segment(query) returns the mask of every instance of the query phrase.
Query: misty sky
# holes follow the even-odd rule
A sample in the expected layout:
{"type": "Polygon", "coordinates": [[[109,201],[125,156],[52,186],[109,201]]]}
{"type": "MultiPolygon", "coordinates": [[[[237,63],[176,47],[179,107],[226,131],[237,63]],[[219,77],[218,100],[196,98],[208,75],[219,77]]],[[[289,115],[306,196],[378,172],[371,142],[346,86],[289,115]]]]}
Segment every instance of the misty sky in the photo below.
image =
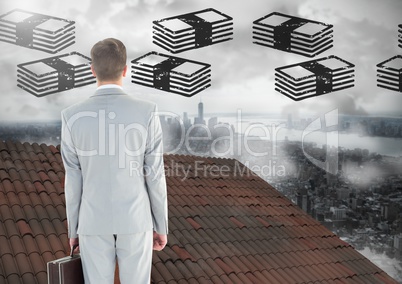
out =
{"type": "MultiPolygon", "coordinates": [[[[376,87],[376,64],[402,53],[402,49],[398,47],[398,24],[402,24],[402,0],[325,0],[254,0],[248,1],[236,0],[79,0],[59,1],[49,0],[0,0],[0,14],[4,14],[13,9],[17,8],[76,21],[76,43],[62,51],[58,55],[76,51],[89,56],[89,51],[93,44],[106,37],[115,37],[120,39],[126,44],[128,51],[128,62],[151,51],[170,54],[152,43],[152,21],[208,8],[213,8],[233,17],[234,27],[234,40],[174,55],[211,64],[213,86],[190,98],[133,84],[128,76],[124,82],[124,87],[130,94],[157,102],[160,110],[174,112],[180,114],[184,111],[196,114],[198,101],[203,100],[205,112],[215,113],[236,112],[239,108],[243,112],[278,113],[298,115],[311,114],[323,114],[338,107],[339,113],[352,114],[385,115],[402,116],[402,93],[376,87]],[[356,65],[355,70],[355,87],[312,98],[297,102],[286,97],[274,90],[274,68],[309,60],[310,58],[252,44],[252,22],[257,19],[272,12],[278,12],[319,21],[334,25],[334,47],[319,55],[315,58],[335,55],[356,65]]],[[[55,56],[51,54],[6,43],[0,41],[0,74],[0,121],[58,119],[62,109],[91,95],[95,89],[95,85],[88,86],[38,98],[17,87],[17,64],[55,56]]]]}

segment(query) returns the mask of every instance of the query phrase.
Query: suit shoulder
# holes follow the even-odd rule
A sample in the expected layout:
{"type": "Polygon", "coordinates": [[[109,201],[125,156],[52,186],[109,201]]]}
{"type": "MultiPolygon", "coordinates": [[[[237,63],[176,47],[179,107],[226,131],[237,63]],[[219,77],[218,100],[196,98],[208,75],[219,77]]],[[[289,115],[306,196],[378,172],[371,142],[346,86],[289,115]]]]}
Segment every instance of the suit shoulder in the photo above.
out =
{"type": "Polygon", "coordinates": [[[135,103],[142,106],[146,107],[153,108],[157,107],[157,104],[154,102],[148,100],[142,99],[132,96],[128,95],[127,97],[135,103]]]}
{"type": "Polygon", "coordinates": [[[89,104],[89,99],[86,99],[86,100],[79,102],[78,102],[67,107],[62,110],[61,113],[64,116],[70,116],[80,111],[81,111],[86,108],[89,104]]]}
{"type": "Polygon", "coordinates": [[[158,110],[157,104],[154,102],[142,99],[130,95],[126,95],[128,96],[125,96],[125,100],[126,106],[130,108],[134,108],[141,111],[146,113],[150,113],[158,110]]]}

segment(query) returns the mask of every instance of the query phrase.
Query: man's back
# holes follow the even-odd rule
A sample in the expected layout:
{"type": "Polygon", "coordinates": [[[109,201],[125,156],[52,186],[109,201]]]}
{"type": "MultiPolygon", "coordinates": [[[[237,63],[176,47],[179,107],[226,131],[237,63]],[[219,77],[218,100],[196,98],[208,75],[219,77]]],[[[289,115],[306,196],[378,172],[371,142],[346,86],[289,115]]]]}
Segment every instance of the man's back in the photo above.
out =
{"type": "Polygon", "coordinates": [[[108,88],[98,90],[95,94],[83,102],[72,106],[64,110],[62,114],[71,135],[71,140],[76,149],[83,178],[82,183],[82,197],[80,210],[78,234],[122,234],[135,233],[152,229],[152,218],[147,188],[144,178],[144,160],[145,154],[149,155],[147,162],[153,176],[153,182],[165,181],[157,177],[163,174],[163,165],[155,164],[151,157],[163,154],[161,145],[154,145],[158,137],[152,137],[160,127],[154,103],[136,99],[126,94],[120,88],[108,88]],[[152,153],[148,152],[156,146],[159,150],[152,153]]]}

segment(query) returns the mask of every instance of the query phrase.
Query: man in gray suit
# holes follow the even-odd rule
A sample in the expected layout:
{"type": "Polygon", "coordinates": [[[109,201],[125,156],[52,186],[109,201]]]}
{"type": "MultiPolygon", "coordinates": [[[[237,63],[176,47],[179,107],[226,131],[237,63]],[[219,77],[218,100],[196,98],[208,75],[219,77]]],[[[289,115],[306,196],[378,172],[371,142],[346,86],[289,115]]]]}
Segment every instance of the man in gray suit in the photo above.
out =
{"type": "Polygon", "coordinates": [[[126,49],[123,43],[118,40],[109,38],[95,44],[91,51],[92,63],[91,68],[99,86],[92,96],[80,103],[71,106],[62,111],[62,134],[61,149],[65,170],[65,194],[70,246],[79,245],[83,266],[85,282],[94,284],[113,283],[116,257],[119,267],[119,275],[121,283],[149,283],[152,257],[152,249],[161,250],[166,245],[168,229],[167,220],[167,195],[164,171],[161,127],[157,112],[156,104],[135,98],[126,94],[122,88],[122,83],[127,71],[126,59],[126,49]]]}

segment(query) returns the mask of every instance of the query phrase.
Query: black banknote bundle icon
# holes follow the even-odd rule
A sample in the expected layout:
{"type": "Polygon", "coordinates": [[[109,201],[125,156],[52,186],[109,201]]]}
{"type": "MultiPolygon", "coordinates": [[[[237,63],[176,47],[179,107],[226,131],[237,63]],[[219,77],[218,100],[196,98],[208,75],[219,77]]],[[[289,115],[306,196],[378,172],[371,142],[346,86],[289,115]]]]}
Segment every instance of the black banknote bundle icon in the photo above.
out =
{"type": "Polygon", "coordinates": [[[8,42],[13,44],[54,54],[62,50],[75,43],[75,35],[74,31],[75,27],[75,22],[64,19],[26,11],[20,9],[16,9],[0,16],[0,41],[8,42]]]}
{"type": "MultiPolygon", "coordinates": [[[[31,12],[19,9],[14,9],[7,13],[0,16],[0,41],[53,54],[65,49],[75,43],[75,22],[68,20],[52,16],[31,12]]],[[[77,52],[72,52],[66,54],[37,60],[17,65],[17,86],[33,95],[41,97],[90,84],[97,82],[90,69],[90,58],[87,57],[77,52]]]]}
{"type": "Polygon", "coordinates": [[[209,87],[210,87],[210,81],[211,65],[190,60],[154,52],[151,52],[131,61],[131,65],[132,69],[131,73],[132,83],[134,83],[185,96],[190,97],[209,87]]]}
{"type": "Polygon", "coordinates": [[[153,43],[172,53],[179,53],[184,51],[203,47],[215,44],[233,39],[233,19],[230,17],[214,9],[211,8],[203,10],[158,20],[153,22],[153,43]]]}
{"type": "Polygon", "coordinates": [[[395,91],[402,92],[402,55],[397,55],[393,57],[382,62],[377,65],[377,86],[387,89],[395,91]]]}
{"type": "Polygon", "coordinates": [[[292,99],[297,101],[314,96],[317,96],[336,91],[352,87],[354,86],[354,65],[336,56],[332,55],[327,57],[286,66],[278,68],[276,68],[275,79],[275,90],[292,99]]]}
{"type": "Polygon", "coordinates": [[[253,22],[253,43],[264,46],[309,57],[313,57],[329,49],[333,46],[333,26],[328,24],[275,12],[273,12],[253,22]]]}
{"type": "Polygon", "coordinates": [[[34,95],[40,97],[91,84],[96,82],[95,78],[92,74],[90,67],[90,58],[76,52],[43,59],[21,64],[18,65],[18,73],[17,86],[34,95]]]}

